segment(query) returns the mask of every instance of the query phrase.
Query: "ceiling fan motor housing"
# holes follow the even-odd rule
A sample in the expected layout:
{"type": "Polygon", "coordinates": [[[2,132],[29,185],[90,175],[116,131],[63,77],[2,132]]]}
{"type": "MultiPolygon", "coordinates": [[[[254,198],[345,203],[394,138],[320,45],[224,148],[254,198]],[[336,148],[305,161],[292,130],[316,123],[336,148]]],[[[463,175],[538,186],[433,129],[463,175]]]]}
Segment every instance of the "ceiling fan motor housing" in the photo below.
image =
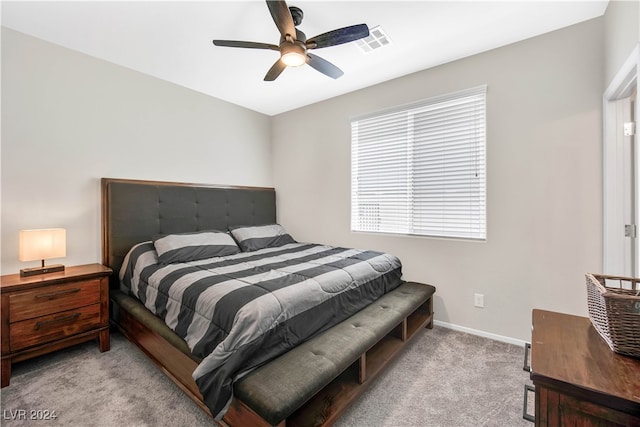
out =
{"type": "Polygon", "coordinates": [[[303,11],[299,8],[295,6],[290,6],[289,8],[294,24],[294,26],[297,26],[301,24],[303,17],[303,11]]]}

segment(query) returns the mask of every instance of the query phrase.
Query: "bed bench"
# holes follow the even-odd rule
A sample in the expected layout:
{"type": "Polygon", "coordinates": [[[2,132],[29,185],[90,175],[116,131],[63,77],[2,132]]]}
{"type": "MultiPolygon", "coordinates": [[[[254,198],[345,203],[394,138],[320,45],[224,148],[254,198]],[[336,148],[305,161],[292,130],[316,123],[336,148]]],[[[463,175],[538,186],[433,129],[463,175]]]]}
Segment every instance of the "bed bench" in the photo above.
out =
{"type": "Polygon", "coordinates": [[[292,425],[318,425],[331,424],[355,397],[360,394],[369,383],[418,330],[424,327],[432,327],[432,311],[431,298],[436,289],[432,286],[411,282],[406,282],[353,316],[254,371],[236,383],[234,390],[235,397],[241,401],[270,425],[292,425]],[[350,397],[344,401],[339,399],[350,397]]]}

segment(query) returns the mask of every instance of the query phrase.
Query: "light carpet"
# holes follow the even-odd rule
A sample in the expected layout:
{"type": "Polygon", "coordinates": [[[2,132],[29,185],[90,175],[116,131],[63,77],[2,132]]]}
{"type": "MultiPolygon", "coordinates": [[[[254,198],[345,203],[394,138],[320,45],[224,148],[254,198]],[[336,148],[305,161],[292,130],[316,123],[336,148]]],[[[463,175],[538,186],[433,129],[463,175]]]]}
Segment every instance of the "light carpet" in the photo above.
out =
{"type": "MultiPolygon", "coordinates": [[[[524,348],[439,327],[420,333],[385,373],[373,381],[369,389],[336,423],[336,427],[420,427],[424,426],[461,427],[469,426],[530,427],[534,425],[522,418],[523,393],[524,383],[530,383],[528,373],[522,371],[524,348]]],[[[14,365],[10,386],[1,389],[2,425],[7,427],[48,426],[210,426],[215,424],[138,349],[117,332],[111,337],[111,351],[99,353],[96,343],[86,343],[14,365]],[[29,417],[48,414],[55,413],[56,419],[32,421],[29,417]]],[[[533,406],[531,401],[528,412],[532,414],[533,406]]]]}

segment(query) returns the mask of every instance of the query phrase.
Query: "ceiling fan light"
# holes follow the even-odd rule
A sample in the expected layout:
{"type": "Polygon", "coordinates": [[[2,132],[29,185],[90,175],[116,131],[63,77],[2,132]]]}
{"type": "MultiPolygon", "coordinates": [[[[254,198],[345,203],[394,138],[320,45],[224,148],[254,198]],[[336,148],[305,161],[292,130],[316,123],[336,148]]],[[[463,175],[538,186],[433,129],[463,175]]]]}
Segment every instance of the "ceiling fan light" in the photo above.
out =
{"type": "Polygon", "coordinates": [[[299,43],[283,43],[280,47],[281,54],[281,58],[282,62],[288,66],[293,66],[295,67],[300,66],[306,63],[307,59],[305,52],[305,47],[299,43]]]}
{"type": "Polygon", "coordinates": [[[288,53],[284,53],[281,57],[282,61],[288,66],[292,66],[296,67],[305,64],[306,60],[305,56],[297,52],[286,52],[288,53]]]}

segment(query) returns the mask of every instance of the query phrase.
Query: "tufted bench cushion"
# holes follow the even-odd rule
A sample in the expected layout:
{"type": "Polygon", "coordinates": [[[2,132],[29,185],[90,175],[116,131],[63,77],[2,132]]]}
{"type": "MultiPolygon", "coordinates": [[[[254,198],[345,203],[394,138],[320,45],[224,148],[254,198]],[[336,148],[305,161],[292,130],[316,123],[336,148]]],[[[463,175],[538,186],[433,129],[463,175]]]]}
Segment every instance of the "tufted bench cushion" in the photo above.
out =
{"type": "Polygon", "coordinates": [[[434,286],[411,282],[406,282],[354,315],[252,372],[235,384],[234,395],[270,424],[275,425],[289,416],[351,365],[396,327],[407,317],[432,297],[435,290],[434,286]]]}

